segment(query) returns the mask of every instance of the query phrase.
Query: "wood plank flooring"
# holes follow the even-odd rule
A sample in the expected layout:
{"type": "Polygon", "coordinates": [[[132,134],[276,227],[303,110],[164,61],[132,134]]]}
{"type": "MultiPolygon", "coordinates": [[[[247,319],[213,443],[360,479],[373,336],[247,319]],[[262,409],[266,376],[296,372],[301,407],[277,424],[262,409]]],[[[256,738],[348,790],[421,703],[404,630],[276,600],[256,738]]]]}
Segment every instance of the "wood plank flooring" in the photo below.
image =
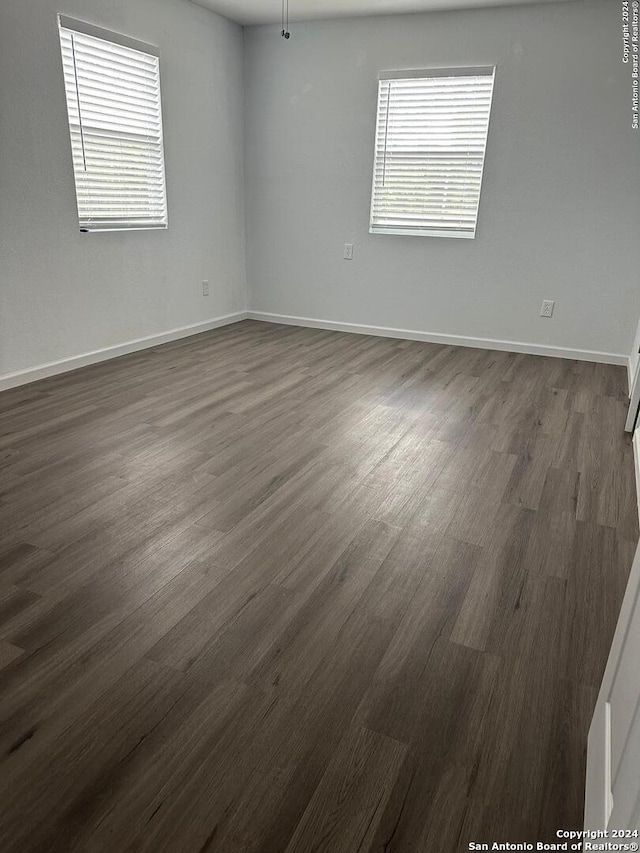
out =
{"type": "Polygon", "coordinates": [[[579,362],[245,322],[0,394],[0,849],[5,853],[212,853],[458,853],[472,841],[553,841],[558,828],[581,828],[586,735],[639,531],[631,446],[623,431],[627,401],[624,368],[579,362]]]}

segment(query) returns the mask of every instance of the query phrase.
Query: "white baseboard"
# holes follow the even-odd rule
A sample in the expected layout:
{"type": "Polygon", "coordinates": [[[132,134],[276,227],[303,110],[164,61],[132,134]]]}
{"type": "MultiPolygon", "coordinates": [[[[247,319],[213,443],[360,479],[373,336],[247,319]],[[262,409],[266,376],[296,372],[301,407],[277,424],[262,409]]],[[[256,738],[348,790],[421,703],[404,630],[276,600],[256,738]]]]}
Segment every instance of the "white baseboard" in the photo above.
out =
{"type": "Polygon", "coordinates": [[[24,370],[0,376],[0,391],[5,390],[82,367],[176,340],[240,321],[247,318],[247,311],[240,311],[202,322],[169,330],[165,332],[140,338],[87,353],[48,363],[24,370]]]}
{"type": "Polygon", "coordinates": [[[626,355],[519,342],[462,336],[386,327],[368,326],[358,324],[253,311],[247,311],[247,318],[267,322],[377,336],[420,341],[449,345],[515,352],[627,366],[629,360],[626,355]]]}
{"type": "Polygon", "coordinates": [[[240,311],[195,324],[185,326],[71,357],[0,376],[0,391],[5,390],[123,355],[159,345],[247,319],[273,323],[331,330],[359,334],[478,348],[499,350],[622,365],[630,367],[630,362],[627,356],[617,354],[500,340],[453,335],[387,327],[369,326],[359,324],[254,311],[240,311]]]}

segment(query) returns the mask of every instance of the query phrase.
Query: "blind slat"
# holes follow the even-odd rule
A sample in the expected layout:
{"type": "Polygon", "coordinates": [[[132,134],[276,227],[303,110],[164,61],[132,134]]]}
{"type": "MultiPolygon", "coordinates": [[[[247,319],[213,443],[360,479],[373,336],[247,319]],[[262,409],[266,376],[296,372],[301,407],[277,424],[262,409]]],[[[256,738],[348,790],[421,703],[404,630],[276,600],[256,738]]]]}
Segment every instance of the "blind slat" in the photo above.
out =
{"type": "Polygon", "coordinates": [[[159,69],[158,56],[59,25],[75,181],[80,230],[104,230],[167,227],[167,215],[159,69]]]}
{"type": "Polygon", "coordinates": [[[431,233],[453,236],[475,236],[495,70],[474,69],[482,74],[469,76],[451,69],[451,73],[382,79],[379,86],[370,230],[420,234],[431,233]]]}

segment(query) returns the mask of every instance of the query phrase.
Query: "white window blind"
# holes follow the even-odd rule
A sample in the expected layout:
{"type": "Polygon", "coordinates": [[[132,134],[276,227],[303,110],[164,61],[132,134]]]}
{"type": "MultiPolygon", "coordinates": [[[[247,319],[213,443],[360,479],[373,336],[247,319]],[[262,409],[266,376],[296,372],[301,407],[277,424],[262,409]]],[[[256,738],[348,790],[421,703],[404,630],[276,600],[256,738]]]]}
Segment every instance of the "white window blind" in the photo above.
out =
{"type": "Polygon", "coordinates": [[[440,69],[431,71],[391,73],[380,75],[378,105],[370,228],[371,233],[394,233],[474,238],[475,234],[493,89],[495,68],[477,69],[440,69]]]}
{"type": "Polygon", "coordinates": [[[59,27],[75,180],[79,223],[81,231],[96,231],[167,227],[167,217],[159,69],[159,61],[156,48],[59,16],[59,27]]]}

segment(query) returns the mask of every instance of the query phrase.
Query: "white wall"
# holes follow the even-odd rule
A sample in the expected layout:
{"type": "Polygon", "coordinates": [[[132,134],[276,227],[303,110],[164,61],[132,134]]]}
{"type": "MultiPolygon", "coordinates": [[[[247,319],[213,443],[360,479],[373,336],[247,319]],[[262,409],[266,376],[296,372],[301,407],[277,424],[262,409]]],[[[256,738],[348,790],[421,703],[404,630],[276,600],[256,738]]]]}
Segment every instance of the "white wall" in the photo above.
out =
{"type": "Polygon", "coordinates": [[[242,65],[243,35],[240,27],[185,0],[1,0],[0,17],[0,376],[230,313],[245,308],[244,229],[242,134],[242,65]],[[160,46],[169,223],[168,231],[79,234],[56,16],[57,11],[160,46]],[[209,279],[211,296],[202,297],[201,279],[209,279]]]}
{"type": "Polygon", "coordinates": [[[638,221],[640,133],[631,130],[631,80],[629,68],[621,63],[620,4],[606,1],[294,24],[290,41],[280,40],[277,27],[254,27],[245,31],[247,229],[250,306],[255,311],[565,348],[616,354],[625,364],[640,310],[638,221]],[[377,77],[381,69],[497,64],[497,78],[476,241],[368,234],[377,77]],[[551,321],[538,317],[542,298],[556,299],[556,313],[551,321]],[[344,242],[356,242],[354,262],[341,260],[344,242]]]}

